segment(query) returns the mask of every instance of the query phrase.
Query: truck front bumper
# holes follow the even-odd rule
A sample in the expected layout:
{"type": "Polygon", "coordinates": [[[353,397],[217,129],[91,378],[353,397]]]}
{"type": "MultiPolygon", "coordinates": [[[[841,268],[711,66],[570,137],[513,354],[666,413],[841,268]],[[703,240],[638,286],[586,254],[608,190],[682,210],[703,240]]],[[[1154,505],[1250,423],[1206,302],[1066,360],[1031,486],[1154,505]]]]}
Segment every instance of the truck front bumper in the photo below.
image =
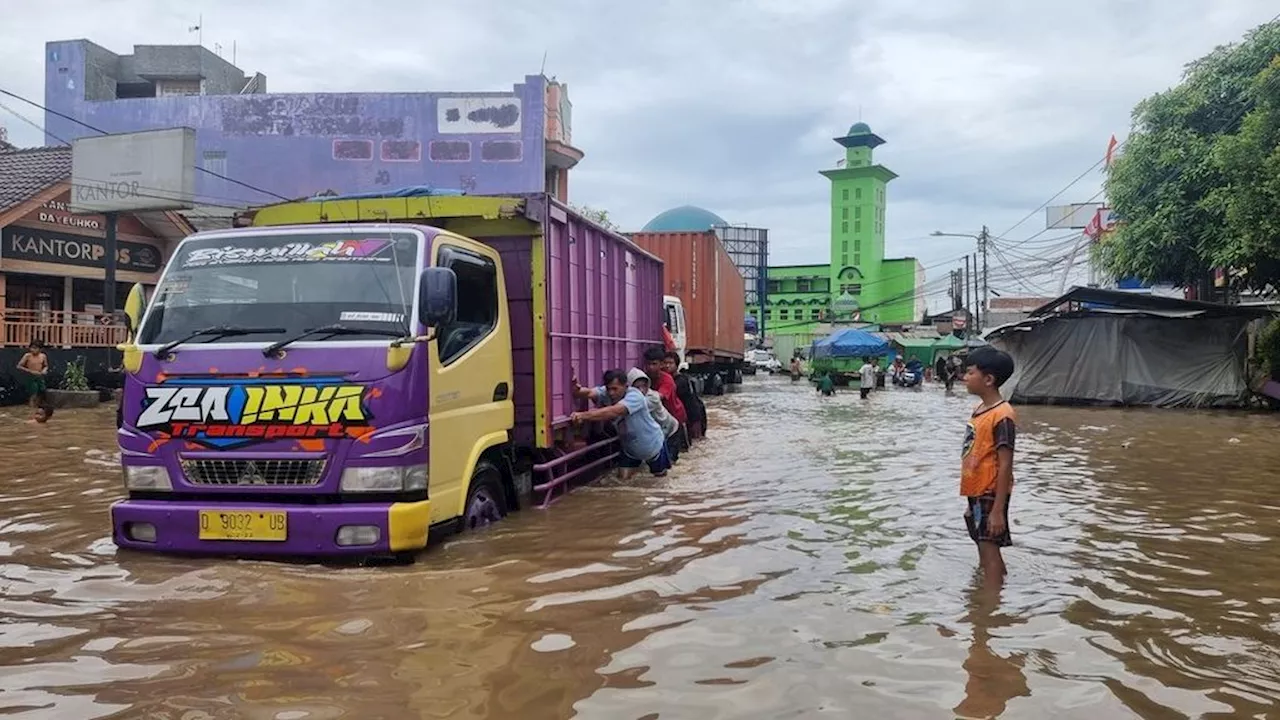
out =
{"type": "MultiPolygon", "coordinates": [[[[304,506],[246,502],[197,502],[177,500],[125,500],[111,506],[114,543],[119,547],[134,550],[183,554],[292,557],[357,557],[420,550],[426,546],[430,520],[429,501],[390,503],[354,503],[304,506]],[[273,522],[275,539],[210,539],[209,530],[225,514],[234,522],[253,515],[260,529],[265,529],[264,518],[273,522]],[[285,517],[284,528],[277,526],[281,515],[285,517]],[[202,539],[202,517],[205,524],[206,538],[202,539]]],[[[241,528],[228,534],[244,538],[249,532],[241,528]]]]}

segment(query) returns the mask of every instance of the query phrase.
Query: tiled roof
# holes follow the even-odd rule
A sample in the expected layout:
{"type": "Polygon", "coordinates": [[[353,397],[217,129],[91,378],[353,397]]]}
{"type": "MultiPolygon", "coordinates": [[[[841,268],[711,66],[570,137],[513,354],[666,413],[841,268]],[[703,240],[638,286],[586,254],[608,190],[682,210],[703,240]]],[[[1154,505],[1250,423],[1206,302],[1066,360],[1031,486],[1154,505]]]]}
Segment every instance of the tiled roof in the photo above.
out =
{"type": "Polygon", "coordinates": [[[59,147],[42,147],[16,150],[0,151],[0,212],[4,212],[30,199],[41,191],[57,183],[71,179],[72,159],[71,147],[59,147]]]}

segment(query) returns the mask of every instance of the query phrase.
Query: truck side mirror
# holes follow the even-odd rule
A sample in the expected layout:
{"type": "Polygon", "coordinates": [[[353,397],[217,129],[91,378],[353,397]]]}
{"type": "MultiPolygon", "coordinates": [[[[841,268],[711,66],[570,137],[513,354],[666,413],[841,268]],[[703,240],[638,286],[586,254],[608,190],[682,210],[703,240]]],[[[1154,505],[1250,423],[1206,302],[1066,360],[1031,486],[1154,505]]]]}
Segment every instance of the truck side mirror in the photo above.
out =
{"type": "Polygon", "coordinates": [[[123,314],[127,330],[131,338],[134,336],[139,327],[142,316],[145,310],[145,293],[141,284],[134,284],[130,290],[125,303],[123,314]]]}
{"type": "Polygon", "coordinates": [[[457,277],[452,269],[439,267],[425,268],[421,275],[418,302],[419,321],[428,328],[437,328],[452,323],[456,317],[457,305],[457,277]]]}

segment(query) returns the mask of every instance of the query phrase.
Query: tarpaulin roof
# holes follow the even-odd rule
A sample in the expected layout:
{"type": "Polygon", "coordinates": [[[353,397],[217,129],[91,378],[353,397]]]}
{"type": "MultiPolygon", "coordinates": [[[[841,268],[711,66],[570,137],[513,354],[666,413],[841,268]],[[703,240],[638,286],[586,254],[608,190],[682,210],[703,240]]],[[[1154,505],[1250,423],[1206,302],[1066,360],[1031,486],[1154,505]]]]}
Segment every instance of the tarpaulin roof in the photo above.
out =
{"type": "Polygon", "coordinates": [[[894,343],[908,349],[932,349],[937,341],[937,338],[907,337],[892,338],[894,343]]]}
{"type": "Polygon", "coordinates": [[[934,348],[945,349],[956,349],[966,347],[966,341],[952,334],[949,334],[937,340],[933,345],[934,348]]]}
{"type": "Polygon", "coordinates": [[[886,355],[890,349],[888,343],[872,334],[861,330],[849,328],[838,331],[813,343],[811,355],[815,358],[832,357],[869,356],[886,355]]]}
{"type": "Polygon", "coordinates": [[[1078,305],[1084,310],[1121,312],[1126,311],[1156,315],[1189,317],[1198,316],[1248,316],[1261,317],[1267,315],[1267,311],[1261,309],[1150,295],[1144,295],[1125,291],[1075,286],[1065,294],[1031,311],[1030,318],[1043,317],[1052,314],[1064,306],[1078,305]]]}

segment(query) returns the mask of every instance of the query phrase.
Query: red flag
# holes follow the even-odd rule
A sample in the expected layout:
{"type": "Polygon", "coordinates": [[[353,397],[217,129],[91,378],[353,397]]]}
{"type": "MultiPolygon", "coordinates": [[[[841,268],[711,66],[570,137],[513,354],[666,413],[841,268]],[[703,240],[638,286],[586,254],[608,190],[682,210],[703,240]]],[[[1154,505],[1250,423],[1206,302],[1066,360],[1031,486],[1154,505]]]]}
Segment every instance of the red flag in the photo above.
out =
{"type": "Polygon", "coordinates": [[[1107,148],[1105,158],[1105,166],[1109,168],[1112,164],[1114,158],[1114,154],[1118,146],[1117,137],[1113,134],[1110,138],[1107,148]]]}
{"type": "Polygon", "coordinates": [[[1099,209],[1084,229],[1084,233],[1092,240],[1096,241],[1101,234],[1102,230],[1102,210],[1099,209]]]}

